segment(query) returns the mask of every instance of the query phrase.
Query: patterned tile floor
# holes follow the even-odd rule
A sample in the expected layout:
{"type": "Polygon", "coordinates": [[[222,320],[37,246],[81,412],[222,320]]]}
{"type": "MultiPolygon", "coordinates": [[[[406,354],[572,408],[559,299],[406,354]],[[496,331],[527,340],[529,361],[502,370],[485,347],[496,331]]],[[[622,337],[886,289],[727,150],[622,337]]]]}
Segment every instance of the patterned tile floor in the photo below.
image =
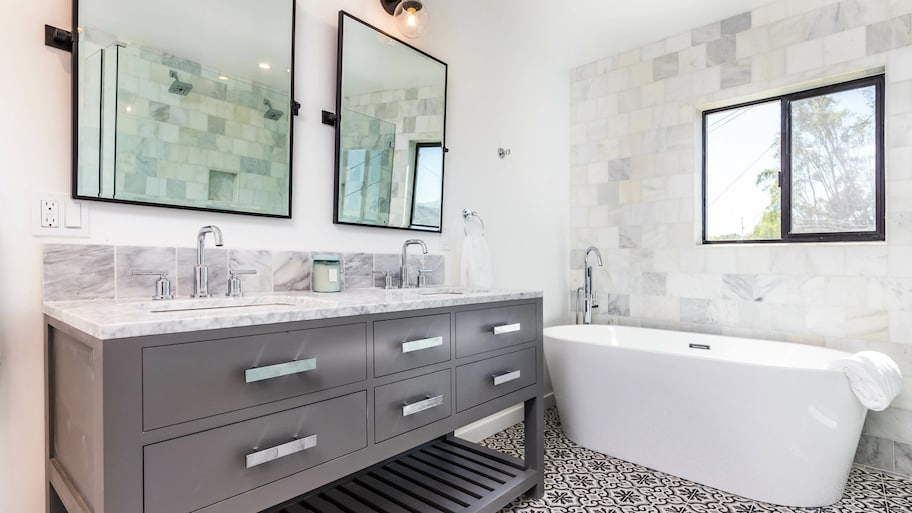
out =
{"type": "MultiPolygon", "coordinates": [[[[563,435],[557,410],[553,408],[546,411],[545,444],[545,496],[536,500],[517,500],[500,513],[724,513],[912,513],[912,481],[857,466],[853,468],[842,499],[834,505],[821,508],[791,508],[754,501],[688,481],[580,447],[563,435]]],[[[482,445],[520,457],[523,445],[522,423],[483,440],[482,445]]]]}

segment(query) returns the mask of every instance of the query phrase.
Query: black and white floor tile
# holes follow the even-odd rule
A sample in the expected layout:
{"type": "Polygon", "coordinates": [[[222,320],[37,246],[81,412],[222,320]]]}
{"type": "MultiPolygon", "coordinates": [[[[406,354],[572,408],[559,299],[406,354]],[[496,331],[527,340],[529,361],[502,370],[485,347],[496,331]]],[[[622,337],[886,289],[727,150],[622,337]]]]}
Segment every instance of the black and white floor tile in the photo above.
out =
{"type": "MultiPolygon", "coordinates": [[[[553,408],[546,411],[545,442],[545,495],[537,500],[519,499],[500,513],[877,513],[912,513],[912,481],[858,466],[853,468],[842,499],[834,505],[821,508],[791,508],[754,501],[682,479],[580,447],[563,435],[557,410],[553,408]]],[[[523,438],[522,423],[485,439],[481,445],[522,458],[523,438]]]]}

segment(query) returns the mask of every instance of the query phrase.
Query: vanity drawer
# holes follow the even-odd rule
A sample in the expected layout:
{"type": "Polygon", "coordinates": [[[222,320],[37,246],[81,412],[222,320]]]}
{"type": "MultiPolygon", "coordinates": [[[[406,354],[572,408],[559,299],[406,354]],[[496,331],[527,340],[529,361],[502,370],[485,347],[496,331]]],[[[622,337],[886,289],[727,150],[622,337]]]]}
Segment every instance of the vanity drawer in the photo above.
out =
{"type": "Polygon", "coordinates": [[[253,336],[143,348],[143,426],[148,430],[309,393],[366,379],[366,323],[360,323],[253,336]]]}
{"type": "Polygon", "coordinates": [[[445,370],[381,386],[375,389],[375,439],[379,442],[447,417],[451,415],[452,408],[451,385],[451,370],[445,370]]]}
{"type": "Polygon", "coordinates": [[[451,332],[450,313],[374,322],[374,373],[377,377],[450,360],[451,332]]]}
{"type": "Polygon", "coordinates": [[[457,408],[459,412],[536,383],[536,360],[535,347],[524,350],[456,367],[456,394],[457,408]]]}
{"type": "Polygon", "coordinates": [[[457,358],[523,343],[535,341],[537,336],[536,310],[534,303],[525,305],[509,306],[457,312],[455,321],[456,327],[456,354],[457,358]]]}
{"type": "Polygon", "coordinates": [[[282,478],[365,447],[367,443],[367,393],[362,391],[349,395],[143,447],[144,495],[145,513],[164,513],[189,512],[282,478]]]}

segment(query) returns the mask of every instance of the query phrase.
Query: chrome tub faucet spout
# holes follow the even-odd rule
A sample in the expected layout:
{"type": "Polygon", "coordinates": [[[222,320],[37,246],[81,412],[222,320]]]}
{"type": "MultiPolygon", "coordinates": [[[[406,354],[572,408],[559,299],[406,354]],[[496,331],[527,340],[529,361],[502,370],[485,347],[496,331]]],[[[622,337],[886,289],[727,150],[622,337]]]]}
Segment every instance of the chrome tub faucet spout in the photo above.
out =
{"type": "Polygon", "coordinates": [[[208,269],[205,260],[205,239],[207,234],[211,233],[213,237],[215,246],[223,246],[222,232],[219,228],[213,225],[209,225],[201,228],[198,233],[197,240],[197,261],[194,267],[194,285],[192,297],[199,298],[206,298],[211,297],[208,288],[208,269]]]}
{"type": "Polygon", "coordinates": [[[576,322],[579,323],[580,303],[582,303],[582,324],[591,324],[592,318],[592,309],[598,308],[597,299],[597,292],[594,290],[592,282],[592,267],[589,263],[589,256],[594,253],[596,257],[598,266],[603,266],[602,256],[596,247],[591,246],[586,249],[584,260],[584,282],[583,286],[577,289],[577,318],[576,322]]]}

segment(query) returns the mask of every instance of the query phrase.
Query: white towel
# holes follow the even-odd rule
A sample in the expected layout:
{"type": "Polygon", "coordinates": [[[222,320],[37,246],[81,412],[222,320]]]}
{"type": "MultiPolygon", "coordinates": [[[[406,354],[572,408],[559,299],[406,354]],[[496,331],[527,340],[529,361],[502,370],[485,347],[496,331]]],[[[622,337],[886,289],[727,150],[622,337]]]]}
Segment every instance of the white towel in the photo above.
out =
{"type": "Polygon", "coordinates": [[[887,408],[892,401],[902,390],[903,382],[903,377],[897,364],[887,355],[873,351],[862,351],[851,356],[833,361],[829,364],[829,368],[842,370],[848,378],[850,386],[858,399],[866,408],[876,411],[881,411],[887,408]]]}
{"type": "Polygon", "coordinates": [[[477,230],[481,233],[475,233],[470,229],[463,242],[461,263],[460,286],[474,288],[491,288],[493,281],[493,274],[488,246],[482,230],[477,230]]]}

